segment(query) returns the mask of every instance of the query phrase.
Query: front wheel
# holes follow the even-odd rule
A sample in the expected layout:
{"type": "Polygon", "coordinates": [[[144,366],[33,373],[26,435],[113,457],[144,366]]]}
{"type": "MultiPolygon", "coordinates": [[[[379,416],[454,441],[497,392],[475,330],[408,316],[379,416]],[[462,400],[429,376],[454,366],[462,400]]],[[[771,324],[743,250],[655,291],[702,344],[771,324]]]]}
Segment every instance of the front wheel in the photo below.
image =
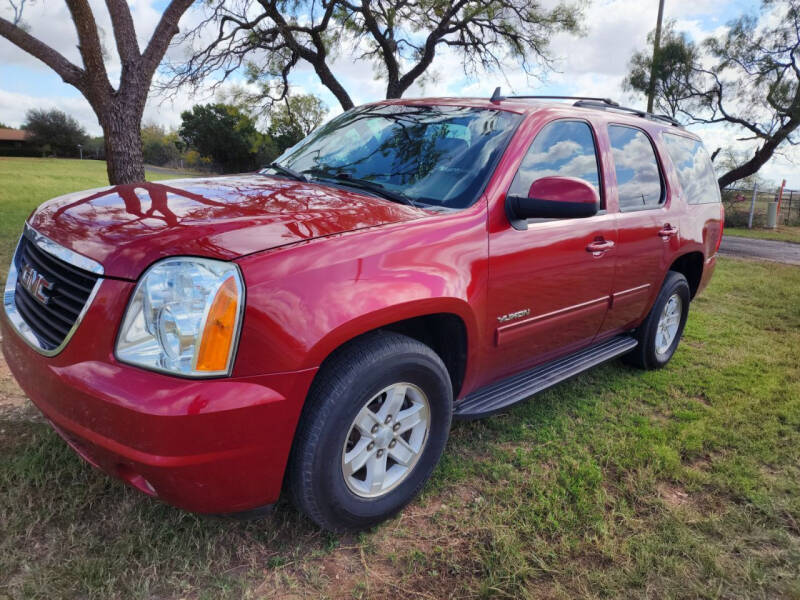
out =
{"type": "Polygon", "coordinates": [[[687,318],[691,296],[688,282],[683,274],[670,270],[650,312],[636,332],[638,343],[637,347],[624,357],[625,361],[635,366],[646,369],[660,369],[668,363],[678,346],[687,318]]]}
{"type": "Polygon", "coordinates": [[[440,357],[427,346],[404,335],[388,332],[377,332],[367,335],[343,348],[325,364],[315,380],[304,408],[290,459],[288,478],[290,492],[296,505],[323,528],[335,531],[350,531],[368,528],[392,516],[415,497],[434,469],[446,444],[452,417],[452,388],[448,373],[440,357]]]}

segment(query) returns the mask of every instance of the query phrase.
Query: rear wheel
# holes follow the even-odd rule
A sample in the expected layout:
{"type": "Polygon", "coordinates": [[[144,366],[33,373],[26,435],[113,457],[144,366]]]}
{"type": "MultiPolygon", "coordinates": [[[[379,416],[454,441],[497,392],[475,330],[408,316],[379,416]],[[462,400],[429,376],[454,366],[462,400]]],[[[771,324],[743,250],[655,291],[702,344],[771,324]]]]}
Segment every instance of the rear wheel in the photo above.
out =
{"type": "Polygon", "coordinates": [[[687,317],[691,295],[688,283],[684,275],[670,270],[650,312],[636,332],[638,343],[637,347],[623,358],[626,362],[635,366],[646,369],[658,369],[666,365],[673,355],[680,341],[687,317]]]}
{"type": "Polygon", "coordinates": [[[396,513],[416,496],[438,462],[449,434],[452,414],[452,390],[449,375],[439,356],[427,346],[407,336],[388,332],[377,332],[367,335],[345,347],[327,362],[315,380],[305,405],[293,448],[288,475],[289,489],[296,505],[323,528],[336,531],[359,530],[375,525],[396,513]]]}

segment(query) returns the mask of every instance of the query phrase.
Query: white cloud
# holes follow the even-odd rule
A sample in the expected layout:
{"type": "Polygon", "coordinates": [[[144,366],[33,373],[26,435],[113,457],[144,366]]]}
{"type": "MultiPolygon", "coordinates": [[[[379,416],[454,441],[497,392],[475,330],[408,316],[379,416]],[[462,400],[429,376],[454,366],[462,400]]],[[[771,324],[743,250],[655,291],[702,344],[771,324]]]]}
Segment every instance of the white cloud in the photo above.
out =
{"type": "Polygon", "coordinates": [[[25,113],[31,109],[57,109],[67,113],[73,117],[90,133],[94,135],[99,134],[100,128],[94,113],[86,100],[81,96],[50,96],[44,97],[6,91],[0,88],[0,121],[13,126],[20,126],[25,120],[25,113]]]}
{"type": "MultiPolygon", "coordinates": [[[[585,36],[578,38],[570,34],[557,34],[551,41],[551,50],[556,60],[556,70],[541,81],[526,76],[520,65],[508,64],[504,73],[480,73],[473,77],[466,76],[459,56],[449,48],[440,49],[425,81],[414,83],[405,96],[486,96],[499,84],[508,92],[569,94],[609,97],[638,106],[645,104],[643,98],[624,93],[622,85],[632,53],[645,46],[647,34],[655,25],[657,3],[638,0],[594,0],[585,10],[585,36]]],[[[0,38],[0,78],[6,69],[24,70],[27,76],[23,81],[0,81],[0,120],[17,126],[23,121],[25,110],[34,107],[56,107],[70,113],[93,134],[101,132],[97,121],[85,100],[70,87],[55,79],[46,66],[0,38]],[[42,81],[55,81],[42,93],[42,81]]],[[[751,0],[741,0],[734,5],[726,0],[669,0],[664,19],[676,19],[678,29],[686,31],[696,40],[722,32],[726,22],[758,4],[751,0]]],[[[71,60],[80,65],[76,34],[64,3],[42,1],[27,5],[25,16],[33,34],[44,40],[71,60]]],[[[385,93],[385,83],[370,62],[352,60],[357,53],[351,42],[342,39],[331,68],[358,104],[382,98],[385,93]]],[[[170,99],[152,95],[146,107],[144,119],[170,127],[178,127],[181,112],[196,103],[215,100],[215,92],[197,94],[182,89],[170,99]]],[[[140,47],[144,48],[159,18],[163,3],[158,0],[128,0],[135,21],[140,47]]],[[[322,96],[333,116],[341,110],[335,98],[319,81],[309,64],[301,62],[292,76],[292,87],[322,96]]],[[[103,36],[111,79],[117,80],[120,68],[109,17],[103,0],[90,0],[103,36]]],[[[737,141],[741,134],[734,129],[718,126],[694,128],[705,140],[710,151],[721,145],[752,151],[752,143],[737,141]]],[[[787,176],[791,186],[800,188],[800,170],[783,157],[774,157],[762,171],[765,178],[777,180],[787,176]]],[[[184,32],[200,21],[204,7],[199,3],[183,17],[181,27],[184,32]]],[[[168,57],[173,60],[185,58],[188,48],[170,48],[168,57]]],[[[789,148],[787,155],[800,159],[798,151],[789,148]]],[[[0,14],[6,15],[7,7],[1,3],[0,14]]]]}

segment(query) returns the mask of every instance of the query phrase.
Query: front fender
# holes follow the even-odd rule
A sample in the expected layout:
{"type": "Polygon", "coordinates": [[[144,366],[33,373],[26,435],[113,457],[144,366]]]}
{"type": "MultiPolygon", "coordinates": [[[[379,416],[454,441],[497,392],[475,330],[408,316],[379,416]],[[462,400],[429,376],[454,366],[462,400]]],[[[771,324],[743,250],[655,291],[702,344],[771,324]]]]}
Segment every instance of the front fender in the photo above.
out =
{"type": "Polygon", "coordinates": [[[455,314],[464,321],[471,347],[480,340],[482,317],[485,313],[488,246],[484,203],[468,210],[319,239],[306,243],[249,256],[239,260],[247,290],[247,303],[234,374],[238,376],[300,370],[317,366],[337,347],[365,332],[405,319],[437,313],[455,314]]]}
{"type": "Polygon", "coordinates": [[[465,325],[468,342],[478,336],[478,325],[472,309],[462,298],[428,298],[412,300],[401,304],[382,307],[366,314],[355,316],[352,320],[345,322],[325,336],[308,352],[307,360],[312,366],[317,366],[335,350],[345,343],[364,333],[401,321],[436,314],[448,314],[458,316],[465,325]]]}

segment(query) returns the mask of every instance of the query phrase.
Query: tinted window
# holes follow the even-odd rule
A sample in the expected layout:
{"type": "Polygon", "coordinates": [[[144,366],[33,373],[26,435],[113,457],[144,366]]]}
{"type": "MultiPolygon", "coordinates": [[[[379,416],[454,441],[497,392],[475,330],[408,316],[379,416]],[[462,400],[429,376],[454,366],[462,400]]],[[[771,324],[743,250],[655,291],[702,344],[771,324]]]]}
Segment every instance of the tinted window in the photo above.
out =
{"type": "Polygon", "coordinates": [[[584,179],[594,187],[600,196],[598,164],[592,132],[588,124],[580,121],[556,121],[547,125],[539,132],[528,150],[509,190],[509,195],[527,197],[532,183],[541,178],[549,176],[566,176],[584,179]]]}
{"type": "Polygon", "coordinates": [[[720,191],[710,158],[700,141],[673,134],[665,134],[664,139],[668,153],[677,171],[680,183],[688,203],[692,204],[720,202],[720,191]]]}
{"type": "Polygon", "coordinates": [[[476,200],[521,116],[505,111],[447,106],[368,105],[351,110],[334,119],[288,150],[276,162],[324,182],[338,178],[338,184],[347,185],[342,177],[354,180],[366,180],[425,204],[453,208],[464,208],[476,200]]]}
{"type": "Polygon", "coordinates": [[[662,184],[654,149],[648,137],[640,130],[625,126],[610,125],[608,130],[611,143],[617,181],[620,211],[659,206],[663,199],[662,184]]]}

